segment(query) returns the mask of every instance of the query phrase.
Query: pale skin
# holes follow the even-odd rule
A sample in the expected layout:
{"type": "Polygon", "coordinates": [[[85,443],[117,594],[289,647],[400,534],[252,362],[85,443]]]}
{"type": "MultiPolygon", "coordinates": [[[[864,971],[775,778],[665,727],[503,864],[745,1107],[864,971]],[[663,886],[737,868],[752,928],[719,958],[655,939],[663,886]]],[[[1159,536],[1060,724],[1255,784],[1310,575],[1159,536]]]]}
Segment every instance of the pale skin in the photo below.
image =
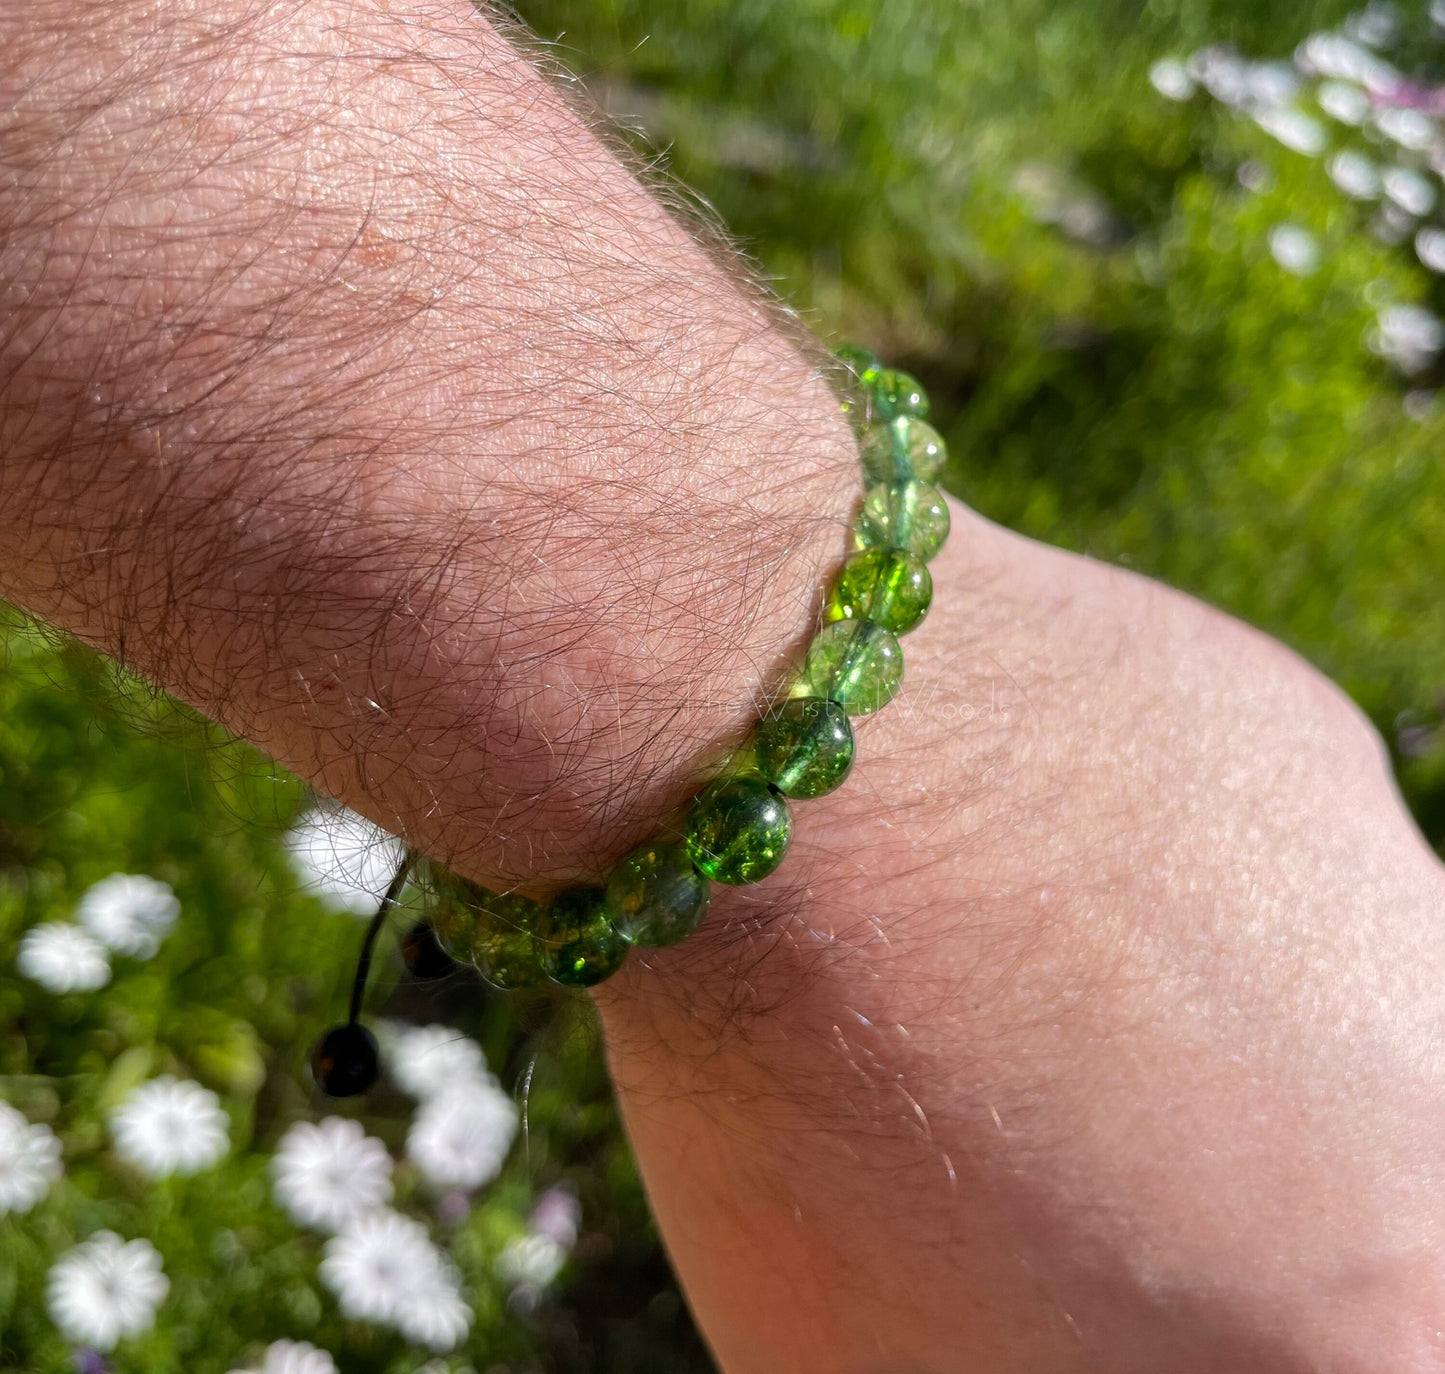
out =
{"type": "MultiPolygon", "coordinates": [[[[599,872],[688,797],[721,742],[738,736],[807,636],[858,492],[851,436],[816,365],[733,270],[695,242],[490,23],[450,0],[68,4],[29,0],[0,7],[0,593],[134,666],[319,784],[477,879],[537,890],[599,872]]],[[[859,728],[861,761],[842,792],[799,807],[794,850],[773,880],[719,896],[703,933],[681,949],[636,958],[598,996],[614,1078],[650,1195],[690,1303],[726,1374],[991,1374],[1436,1371],[1445,1367],[1445,1206],[1440,1202],[1445,891],[1439,866],[1401,807],[1377,738],[1341,693],[1279,645],[1162,586],[1018,539],[957,506],[931,617],[908,638],[905,693],[859,728]]]]}

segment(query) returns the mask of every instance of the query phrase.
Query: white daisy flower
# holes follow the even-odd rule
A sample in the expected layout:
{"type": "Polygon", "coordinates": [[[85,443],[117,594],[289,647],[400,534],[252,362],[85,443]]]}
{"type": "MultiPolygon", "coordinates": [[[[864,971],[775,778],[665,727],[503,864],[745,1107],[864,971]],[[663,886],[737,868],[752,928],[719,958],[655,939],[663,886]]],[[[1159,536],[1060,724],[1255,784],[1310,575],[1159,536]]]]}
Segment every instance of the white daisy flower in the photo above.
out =
{"type": "Polygon", "coordinates": [[[1211,96],[1220,102],[1235,108],[1243,107],[1249,100],[1249,81],[1248,64],[1229,47],[1222,45],[1214,45],[1200,50],[1191,56],[1186,66],[1186,74],[1205,87],[1211,96]]]}
{"type": "Polygon", "coordinates": [[[1420,262],[1429,270],[1436,273],[1445,273],[1445,231],[1434,227],[1425,227],[1418,232],[1415,239],[1415,249],[1420,262]]]}
{"type": "Polygon", "coordinates": [[[1380,311],[1376,328],[1368,339],[1371,348],[1407,374],[1422,371],[1445,347],[1445,323],[1424,307],[1406,304],[1390,306],[1380,311]]]}
{"type": "Polygon", "coordinates": [[[217,1163],[229,1150],[229,1119],[216,1094],[195,1082],[166,1075],[143,1083],[132,1091],[110,1117],[110,1128],[117,1153],[154,1180],[174,1175],[193,1175],[217,1163]]]}
{"type": "Polygon", "coordinates": [[[338,1374],[337,1367],[330,1353],[304,1341],[298,1342],[284,1339],[271,1343],[266,1350],[263,1363],[258,1371],[232,1371],[232,1374],[338,1374]]]}
{"type": "Polygon", "coordinates": [[[1392,166],[1385,171],[1382,177],[1382,187],[1386,196],[1410,215],[1420,219],[1434,208],[1437,196],[1435,188],[1431,181],[1417,171],[1406,167],[1392,166]]]}
{"type": "Polygon", "coordinates": [[[388,1210],[377,1210],[362,1217],[327,1243],[320,1267],[321,1280],[335,1294],[344,1316],[394,1328],[413,1341],[439,1351],[451,1349],[464,1337],[470,1325],[470,1312],[462,1298],[457,1273],[433,1243],[420,1223],[388,1210]]]}
{"type": "Polygon", "coordinates": [[[1400,15],[1395,5],[1385,0],[1374,0],[1363,9],[1351,15],[1344,25],[1345,33],[1361,43],[1373,48],[1388,47],[1396,41],[1400,32],[1400,15]]]}
{"type": "Polygon", "coordinates": [[[16,960],[17,971],[51,992],[59,994],[77,991],[91,991],[104,986],[110,979],[109,957],[105,948],[76,924],[47,921],[28,930],[21,939],[16,960]]]}
{"type": "Polygon", "coordinates": [[[1283,107],[1292,103],[1297,97],[1300,87],[1299,79],[1290,65],[1285,63],[1265,61],[1249,64],[1246,69],[1246,80],[1250,100],[1257,106],[1283,107]]]}
{"type": "Polygon", "coordinates": [[[449,1351],[464,1339],[470,1327],[472,1314],[459,1289],[459,1280],[451,1266],[446,1266],[424,1286],[413,1290],[408,1296],[407,1303],[398,1313],[394,1324],[403,1336],[416,1344],[438,1351],[449,1351]]]}
{"type": "Polygon", "coordinates": [[[392,1160],[381,1140],[367,1136],[359,1123],[339,1117],[328,1117],[317,1123],[299,1122],[290,1127],[282,1138],[273,1161],[273,1197],[296,1222],[323,1231],[338,1231],[389,1202],[392,1195],[392,1160]]]}
{"type": "Polygon", "coordinates": [[[1326,81],[1321,84],[1316,92],[1316,100],[1322,111],[1336,121],[1354,127],[1361,125],[1370,111],[1371,103],[1369,96],[1358,86],[1348,82],[1326,81]]]}
{"type": "Polygon", "coordinates": [[[1278,224],[1271,229],[1268,238],[1271,255],[1279,266],[1295,275],[1306,276],[1313,274],[1319,267],[1321,260],[1320,246],[1315,236],[1301,226],[1290,224],[1278,224]]]}
{"type": "Polygon", "coordinates": [[[1435,123],[1427,114],[1413,108],[1390,106],[1377,111],[1374,117],[1375,126],[1381,133],[1401,147],[1411,151],[1426,151],[1436,142],[1437,134],[1435,123]]]}
{"type": "Polygon", "coordinates": [[[1369,226],[1373,235],[1382,242],[1392,246],[1402,243],[1416,232],[1418,221],[1393,201],[1383,201],[1369,226]]]}
{"type": "Polygon", "coordinates": [[[1379,198],[1382,190],[1381,175],[1375,163],[1367,156],[1355,150],[1342,150],[1327,165],[1327,173],[1340,191],[1354,199],[1363,200],[1379,198]]]}
{"type": "Polygon", "coordinates": [[[1259,109],[1254,115],[1255,123],[1284,146],[1302,155],[1316,156],[1324,151],[1327,141],[1324,127],[1315,119],[1297,108],[1268,106],[1259,109]]]}
{"type": "Polygon", "coordinates": [[[292,863],[305,889],[336,910],[371,917],[392,880],[405,852],[402,842],[359,814],[338,806],[324,806],[307,811],[292,828],[285,841],[292,863]]]}
{"type": "Polygon", "coordinates": [[[141,959],[152,958],[162,942],[174,928],[180,915],[180,903],[169,885],[150,876],[115,873],[93,884],[81,898],[76,910],[77,919],[93,938],[115,953],[141,959]]]}
{"type": "Polygon", "coordinates": [[[1295,54],[1295,63],[1302,71],[1330,79],[1357,83],[1376,93],[1384,93],[1400,80],[1399,72],[1387,61],[1343,35],[1325,32],[1314,34],[1300,45],[1295,54]]]}
{"type": "Polygon", "coordinates": [[[500,1170],[518,1127],[518,1110],[509,1096],[492,1084],[483,1082],[459,1085],[423,1103],[407,1135],[407,1154],[428,1182],[438,1188],[476,1189],[491,1181],[500,1170]]]}
{"type": "Polygon", "coordinates": [[[512,1239],[497,1256],[494,1269],[501,1280],[512,1287],[526,1286],[541,1289],[551,1284],[565,1263],[568,1250],[551,1237],[536,1232],[512,1239]]]}
{"type": "Polygon", "coordinates": [[[103,1230],[62,1256],[48,1273],[46,1298],[49,1315],[66,1338],[104,1352],[113,1349],[120,1337],[143,1333],[152,1327],[156,1309],[164,1299],[170,1287],[161,1267],[161,1257],[149,1241],[139,1239],[126,1242],[113,1232],[103,1230]]]}
{"type": "Polygon", "coordinates": [[[1172,57],[1156,61],[1151,67],[1148,75],[1151,84],[1159,94],[1170,100],[1180,102],[1189,100],[1197,90],[1196,82],[1182,62],[1172,57]]]}
{"type": "Polygon", "coordinates": [[[481,1046],[474,1040],[454,1029],[443,1025],[416,1026],[390,1021],[378,1028],[383,1057],[389,1074],[399,1088],[420,1101],[426,1101],[442,1092],[472,1083],[495,1084],[496,1080],[488,1071],[481,1046]]]}
{"type": "Polygon", "coordinates": [[[25,1116],[8,1103],[0,1102],[0,1214],[27,1212],[45,1196],[51,1185],[62,1173],[60,1142],[47,1125],[30,1123],[25,1116]]]}

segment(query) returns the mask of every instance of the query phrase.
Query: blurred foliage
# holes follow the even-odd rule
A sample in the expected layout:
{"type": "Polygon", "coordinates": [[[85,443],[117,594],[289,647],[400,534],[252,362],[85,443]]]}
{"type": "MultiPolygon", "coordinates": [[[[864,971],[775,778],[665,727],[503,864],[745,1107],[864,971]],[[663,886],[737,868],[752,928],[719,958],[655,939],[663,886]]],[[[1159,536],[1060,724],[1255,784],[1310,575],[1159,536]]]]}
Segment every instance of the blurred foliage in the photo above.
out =
{"type": "MultiPolygon", "coordinates": [[[[1445,622],[1433,611],[1445,564],[1445,408],[1402,404],[1405,387],[1363,344],[1379,305],[1442,296],[1408,249],[1380,244],[1319,166],[1204,98],[1172,105],[1149,86],[1150,63],[1213,43],[1285,61],[1308,33],[1341,22],[1355,7],[1342,2],[1241,4],[1236,0],[893,0],[741,0],[524,0],[520,14],[652,155],[705,199],[787,299],[823,336],[859,340],[923,379],[955,458],[948,485],[986,515],[1036,537],[1128,565],[1204,597],[1282,638],[1347,687],[1393,742],[1397,720],[1437,722],[1445,683],[1445,622]],[[1266,235],[1280,221],[1313,229],[1325,247],[1322,270],[1299,279],[1271,259],[1266,235]],[[1262,191],[1240,184],[1240,168],[1264,169],[1262,191]]],[[[1445,839],[1445,764],[1432,746],[1400,762],[1409,797],[1436,844],[1445,839]]],[[[1439,42],[1415,46],[1413,70],[1427,80],[1439,77],[1439,42]]]]}
{"type": "MultiPolygon", "coordinates": [[[[1251,54],[1285,57],[1310,30],[1342,20],[1348,5],[1212,0],[891,0],[526,0],[520,15],[630,130],[638,147],[698,191],[802,315],[826,336],[857,338],[924,379],[955,457],[948,483],[983,512],[1026,533],[1164,577],[1282,637],[1344,684],[1402,749],[1401,781],[1433,841],[1445,841],[1445,752],[1437,742],[1445,675],[1445,625],[1434,611],[1445,547],[1445,414],[1432,372],[1405,382],[1364,345],[1382,304],[1441,301],[1441,289],[1404,248],[1379,242],[1320,168],[1206,98],[1170,104],[1147,83],[1151,61],[1224,40],[1251,54]],[[1311,230],[1323,250],[1318,271],[1294,276],[1270,255],[1268,232],[1283,222],[1311,230]]],[[[408,1371],[424,1362],[397,1339],[340,1320],[315,1278],[317,1248],[270,1204],[263,1155],[290,1119],[321,1110],[303,1087],[305,1044],[341,1003],[360,927],[298,893],[276,844],[303,791],[246,750],[77,649],[44,638],[14,620],[0,677],[0,1094],[64,1134],[69,1174],[32,1217],[0,1221],[0,1370],[62,1371],[71,1358],[43,1315],[43,1272],[55,1253],[99,1225],[154,1239],[174,1285],[155,1335],[123,1347],[122,1369],[226,1371],[259,1339],[292,1336],[332,1348],[345,1371],[408,1371]],[[170,880],[185,903],[182,927],[151,964],[121,962],[105,994],[54,998],[9,976],[17,936],[33,922],[66,914],[88,882],[119,868],[170,880]],[[167,1070],[198,1078],[223,1094],[241,1150],[199,1180],[145,1185],[105,1152],[102,1113],[130,1081],[167,1070]]],[[[447,1020],[483,1040],[493,1065],[527,1100],[527,1134],[502,1177],[449,1239],[480,1306],[467,1357],[478,1370],[702,1371],[709,1367],[663,1262],[603,1078],[593,1029],[579,1001],[488,997],[472,982],[424,993],[392,961],[373,1002],[412,1020],[447,1020]],[[566,1179],[584,1201],[585,1235],[557,1291],[532,1314],[509,1312],[490,1270],[500,1244],[519,1231],[535,1189],[566,1179]]],[[[364,1106],[367,1128],[398,1147],[407,1107],[383,1094],[364,1106]]]]}
{"type": "MultiPolygon", "coordinates": [[[[0,1372],[72,1374],[72,1350],[46,1317],[43,1277],[56,1256],[100,1227],[150,1239],[161,1251],[172,1287],[153,1333],[121,1343],[117,1369],[222,1374],[282,1336],[329,1348],[346,1374],[403,1374],[428,1360],[394,1335],[337,1317],[335,1302],[316,1280],[321,1239],[304,1233],[273,1203],[266,1162],[279,1134],[295,1119],[354,1114],[398,1156],[413,1105],[385,1086],[352,1104],[323,1100],[311,1087],[305,1060],[310,1042],[343,1008],[363,925],[300,891],[279,839],[307,793],[267,761],[78,646],[58,641],[12,616],[0,622],[6,650],[0,673],[0,1096],[63,1137],[67,1174],[31,1214],[0,1217],[0,1372]],[[172,883],[183,905],[183,920],[150,962],[115,958],[113,981],[100,992],[54,995],[12,973],[18,936],[40,920],[68,918],[89,883],[117,870],[147,872],[172,883]],[[197,1177],[149,1182],[110,1151],[104,1119],[131,1087],[162,1072],[195,1079],[219,1093],[232,1118],[232,1153],[197,1177]]],[[[504,1173],[461,1221],[448,1220],[408,1164],[397,1165],[397,1204],[423,1216],[459,1265],[478,1314],[469,1342],[434,1370],[707,1370],[660,1251],[605,1082],[594,1027],[580,999],[491,995],[474,975],[460,974],[439,986],[411,981],[391,947],[368,1000],[373,1011],[416,1023],[442,1021],[478,1038],[493,1068],[524,1103],[527,1127],[504,1173]],[[565,1274],[566,1300],[512,1313],[492,1268],[505,1242],[523,1233],[535,1193],[561,1181],[583,1202],[584,1232],[565,1274]]]]}

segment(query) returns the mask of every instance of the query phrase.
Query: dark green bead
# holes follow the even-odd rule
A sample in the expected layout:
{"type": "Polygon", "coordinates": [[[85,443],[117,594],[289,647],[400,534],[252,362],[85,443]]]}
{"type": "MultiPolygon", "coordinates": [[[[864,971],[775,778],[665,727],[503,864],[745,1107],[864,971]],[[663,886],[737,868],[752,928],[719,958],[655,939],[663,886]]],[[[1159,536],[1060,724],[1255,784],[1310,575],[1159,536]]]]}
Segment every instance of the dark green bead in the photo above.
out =
{"type": "Polygon", "coordinates": [[[558,891],[547,908],[539,936],[546,973],[555,981],[566,986],[587,987],[597,984],[614,974],[625,962],[630,946],[613,924],[608,910],[604,888],[580,885],[558,891]]]}
{"type": "Polygon", "coordinates": [[[814,695],[827,697],[840,704],[850,716],[868,715],[890,702],[901,684],[903,669],[902,651],[893,633],[869,620],[839,620],[821,628],[808,649],[804,675],[814,695]]]}
{"type": "Polygon", "coordinates": [[[947,460],[946,446],[940,435],[926,421],[902,415],[896,419],[871,426],[861,441],[861,458],[867,477],[874,483],[903,482],[914,478],[931,483],[942,470],[947,460]]]}
{"type": "Polygon", "coordinates": [[[773,872],[781,861],[791,840],[792,822],[787,803],[759,777],[742,776],[721,780],[708,788],[695,800],[686,825],[687,848],[695,866],[714,881],[734,885],[758,882],[773,872]]]}
{"type": "Polygon", "coordinates": [[[946,502],[936,488],[920,480],[901,483],[879,484],[871,488],[866,495],[855,526],[855,542],[858,548],[900,548],[927,563],[941,549],[949,534],[950,518],[946,502]]]}
{"type": "Polygon", "coordinates": [[[899,636],[919,624],[929,607],[933,592],[931,575],[923,562],[903,549],[872,548],[853,555],[841,571],[830,594],[825,612],[831,620],[871,620],[899,636]]]}
{"type": "Polygon", "coordinates": [[[854,758],[854,738],[846,711],[838,702],[821,698],[793,698],[774,709],[758,726],[755,737],[755,754],[760,774],[790,798],[812,798],[826,794],[840,785],[849,773],[854,758]]]}
{"type": "Polygon", "coordinates": [[[886,421],[902,416],[926,419],[929,408],[927,397],[917,380],[905,373],[894,369],[880,369],[867,378],[875,414],[886,421]]]}
{"type": "Polygon", "coordinates": [[[709,879],[698,871],[684,845],[659,841],[639,846],[620,862],[610,876],[605,890],[609,913],[619,933],[629,942],[648,947],[665,947],[684,940],[696,930],[707,913],[710,891],[709,879]]]}

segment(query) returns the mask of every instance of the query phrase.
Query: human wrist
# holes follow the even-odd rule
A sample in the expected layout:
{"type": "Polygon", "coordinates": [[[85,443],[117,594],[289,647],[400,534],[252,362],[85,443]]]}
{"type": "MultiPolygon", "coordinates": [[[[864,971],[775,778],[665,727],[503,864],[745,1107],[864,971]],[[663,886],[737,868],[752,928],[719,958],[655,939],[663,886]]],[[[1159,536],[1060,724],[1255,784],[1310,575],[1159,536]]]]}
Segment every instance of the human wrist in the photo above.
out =
{"type": "MultiPolygon", "coordinates": [[[[590,869],[684,798],[709,750],[742,730],[810,627],[857,488],[851,439],[825,383],[769,319],[603,150],[555,94],[461,7],[435,21],[433,82],[388,82],[384,55],[416,35],[370,7],[338,4],[315,31],[241,21],[224,70],[197,63],[177,91],[166,74],[112,97],[104,146],[79,141],[62,178],[90,182],[95,222],[65,219],[60,185],[37,162],[29,202],[5,209],[12,226],[49,194],[52,228],[11,236],[23,252],[63,247],[73,280],[39,279],[15,335],[42,343],[5,352],[10,549],[3,575],[10,596],[112,651],[339,795],[481,877],[553,880],[590,869]],[[392,179],[357,178],[367,139],[312,139],[298,123],[251,162],[232,131],[263,108],[272,129],[324,97],[372,135],[406,122],[392,179]],[[178,164],[150,113],[158,88],[183,109],[210,103],[218,143],[192,140],[178,164]],[[516,218],[479,264],[476,224],[505,220],[539,188],[533,168],[550,165],[555,206],[539,227],[516,218]],[[208,219],[206,234],[175,233],[143,216],[158,191],[208,219]],[[433,165],[473,156],[434,197],[409,193],[433,165]],[[278,44],[293,48],[287,91],[274,90],[263,68],[278,44]],[[142,266],[153,297],[128,293],[142,266]],[[186,200],[198,178],[207,182],[204,206],[186,200]],[[344,17],[346,49],[325,59],[344,17]],[[512,120],[527,95],[530,124],[512,120]]],[[[99,88],[127,39],[127,11],[82,68],[99,88]]],[[[30,83],[30,98],[58,111],[76,96],[72,76],[30,83]]],[[[210,11],[184,8],[187,42],[210,11]]],[[[169,35],[129,34],[143,53],[169,35]]]]}

